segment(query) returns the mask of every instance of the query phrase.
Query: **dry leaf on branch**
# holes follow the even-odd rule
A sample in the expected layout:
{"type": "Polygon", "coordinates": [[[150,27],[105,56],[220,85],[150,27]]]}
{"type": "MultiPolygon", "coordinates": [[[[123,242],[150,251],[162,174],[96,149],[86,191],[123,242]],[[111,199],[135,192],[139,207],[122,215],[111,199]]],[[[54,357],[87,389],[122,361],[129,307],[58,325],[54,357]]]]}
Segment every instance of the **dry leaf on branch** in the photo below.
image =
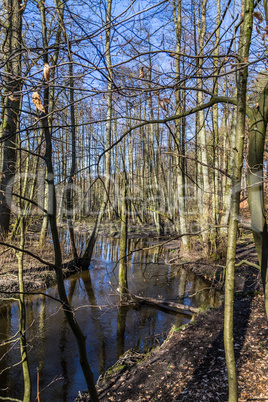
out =
{"type": "Polygon", "coordinates": [[[255,11],[254,13],[253,11],[253,16],[257,19],[259,23],[263,22],[263,17],[261,13],[257,11],[255,11]]]}
{"type": "Polygon", "coordinates": [[[42,103],[39,95],[38,92],[34,92],[32,96],[32,101],[36,108],[42,112],[45,113],[45,109],[42,103]]]}
{"type": "Polygon", "coordinates": [[[144,66],[140,67],[139,74],[139,79],[143,79],[144,77],[144,67],[142,67],[144,66]]]}
{"type": "Polygon", "coordinates": [[[48,82],[50,77],[50,70],[51,70],[49,65],[48,63],[44,63],[44,67],[43,72],[45,80],[48,82]]]}
{"type": "Polygon", "coordinates": [[[163,101],[167,103],[168,105],[170,103],[170,99],[168,98],[163,98],[163,101]]]}
{"type": "Polygon", "coordinates": [[[164,111],[167,111],[166,105],[164,101],[163,100],[159,100],[159,103],[161,107],[164,111]]]}
{"type": "Polygon", "coordinates": [[[10,95],[7,97],[12,101],[17,101],[18,99],[14,97],[14,96],[11,92],[10,95]]]}

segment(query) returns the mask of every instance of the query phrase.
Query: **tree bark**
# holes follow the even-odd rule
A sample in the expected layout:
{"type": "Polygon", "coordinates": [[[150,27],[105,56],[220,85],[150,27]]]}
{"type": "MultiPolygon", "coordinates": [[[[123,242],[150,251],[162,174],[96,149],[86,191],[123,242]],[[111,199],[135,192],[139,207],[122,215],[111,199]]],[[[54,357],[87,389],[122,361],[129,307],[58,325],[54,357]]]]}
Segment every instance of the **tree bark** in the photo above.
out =
{"type": "Polygon", "coordinates": [[[7,58],[4,66],[5,76],[5,90],[3,96],[4,102],[2,119],[1,136],[4,140],[1,143],[1,164],[0,201],[0,235],[5,238],[8,234],[11,211],[10,207],[11,205],[13,185],[12,180],[15,174],[17,154],[16,154],[18,126],[19,128],[21,93],[22,87],[21,64],[22,34],[22,17],[24,10],[19,0],[6,0],[6,5],[7,27],[4,40],[3,51],[7,58]],[[8,58],[11,53],[13,56],[8,58]]]}
{"type": "MultiPolygon", "coordinates": [[[[26,327],[26,308],[24,298],[24,293],[23,270],[23,251],[17,253],[18,263],[18,275],[20,296],[19,297],[19,311],[20,317],[19,322],[20,344],[21,357],[22,361],[22,365],[24,384],[24,391],[23,402],[31,402],[31,389],[32,391],[30,372],[27,350],[26,327]]],[[[23,250],[25,241],[25,221],[23,215],[20,218],[20,249],[23,250]]]]}
{"type": "Polygon", "coordinates": [[[253,108],[252,109],[252,115],[250,121],[250,131],[248,157],[248,198],[251,217],[251,223],[254,240],[261,270],[262,281],[264,290],[266,314],[268,318],[268,272],[267,268],[268,258],[268,239],[266,215],[264,203],[264,188],[263,165],[263,156],[265,148],[265,141],[268,117],[268,83],[264,89],[258,102],[258,106],[253,108]]]}
{"type": "Polygon", "coordinates": [[[246,105],[247,84],[248,70],[245,60],[247,60],[249,52],[253,20],[253,0],[245,0],[245,4],[243,12],[244,16],[244,21],[241,27],[238,53],[239,61],[244,66],[243,70],[237,71],[237,112],[236,135],[236,139],[234,151],[234,162],[232,180],[232,192],[230,216],[230,220],[228,232],[227,259],[226,268],[225,291],[224,322],[224,344],[228,377],[229,393],[229,402],[238,402],[238,390],[234,350],[233,339],[233,314],[234,292],[234,281],[235,269],[236,247],[240,203],[241,183],[243,160],[245,129],[246,105]]]}
{"type": "Polygon", "coordinates": [[[126,256],[127,252],[127,245],[128,223],[128,202],[126,197],[127,195],[127,184],[126,180],[123,180],[122,200],[121,217],[121,230],[120,241],[119,264],[119,282],[120,304],[125,303],[129,297],[127,277],[127,260],[126,256]]]}

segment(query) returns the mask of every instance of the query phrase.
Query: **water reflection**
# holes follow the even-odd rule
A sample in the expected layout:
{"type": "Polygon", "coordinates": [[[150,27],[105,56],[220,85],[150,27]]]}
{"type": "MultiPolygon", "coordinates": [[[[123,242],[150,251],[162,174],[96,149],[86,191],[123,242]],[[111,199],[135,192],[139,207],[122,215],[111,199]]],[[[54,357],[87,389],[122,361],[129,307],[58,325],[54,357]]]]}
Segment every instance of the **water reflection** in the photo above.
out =
{"type": "MultiPolygon", "coordinates": [[[[100,238],[95,247],[95,262],[89,270],[76,275],[66,280],[66,288],[68,297],[75,309],[75,314],[87,339],[88,356],[95,379],[117,360],[128,349],[146,350],[154,345],[156,341],[162,341],[173,324],[178,327],[190,319],[182,315],[168,313],[152,307],[132,308],[118,307],[119,296],[116,291],[118,286],[116,262],[119,256],[118,241],[100,238]]],[[[81,371],[76,345],[73,335],[67,325],[60,303],[44,296],[27,296],[27,332],[29,359],[33,384],[33,397],[36,397],[36,368],[39,367],[40,379],[40,397],[42,401],[73,401],[78,391],[86,388],[81,371]]],[[[214,292],[209,291],[206,284],[198,278],[181,268],[179,272],[164,262],[168,255],[168,250],[158,247],[151,250],[145,250],[131,253],[128,259],[128,281],[131,292],[141,295],[172,300],[199,307],[218,303],[218,299],[214,292]]],[[[3,372],[0,377],[0,395],[19,399],[22,395],[22,377],[20,365],[3,372]]],[[[18,327],[18,306],[14,302],[0,308],[0,343],[17,333],[18,327]]],[[[0,372],[6,367],[14,365],[20,360],[19,341],[0,347],[0,372]]],[[[139,249],[146,245],[136,240],[128,245],[129,250],[139,249]]],[[[47,295],[57,297],[56,287],[46,290],[47,295]]]]}

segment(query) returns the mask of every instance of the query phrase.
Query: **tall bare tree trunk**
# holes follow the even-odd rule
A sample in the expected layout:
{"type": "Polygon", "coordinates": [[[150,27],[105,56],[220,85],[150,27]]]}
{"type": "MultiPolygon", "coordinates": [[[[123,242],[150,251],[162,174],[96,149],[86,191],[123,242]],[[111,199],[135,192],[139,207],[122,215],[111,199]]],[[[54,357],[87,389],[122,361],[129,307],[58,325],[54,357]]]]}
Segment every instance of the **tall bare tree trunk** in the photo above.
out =
{"type": "MultiPolygon", "coordinates": [[[[219,173],[217,169],[219,168],[219,123],[218,108],[218,104],[215,104],[212,109],[213,119],[213,165],[215,166],[215,170],[213,170],[213,177],[214,185],[212,201],[213,215],[213,222],[211,223],[218,225],[219,223],[219,173]]],[[[219,53],[220,33],[221,7],[221,0],[216,0],[217,6],[216,29],[215,36],[214,67],[214,71],[215,76],[213,84],[213,93],[218,97],[218,92],[219,86],[218,82],[219,78],[218,76],[219,68],[219,61],[218,57],[219,53]]],[[[215,253],[217,250],[217,241],[218,229],[212,229],[211,240],[211,252],[213,247],[215,253]]]]}
{"type": "Polygon", "coordinates": [[[43,115],[42,118],[42,122],[46,143],[46,147],[45,160],[47,168],[48,196],[48,215],[50,224],[53,243],[55,260],[54,264],[60,301],[64,304],[64,313],[67,321],[76,339],[79,352],[80,362],[90,395],[93,402],[98,402],[98,397],[94,382],[94,378],[88,362],[86,347],[86,338],[83,334],[80,327],[75,318],[75,315],[70,305],[66,294],[62,271],[62,257],[59,237],[56,219],[56,199],[54,179],[54,174],[52,162],[52,150],[51,137],[49,132],[47,116],[43,115]]]}
{"type": "MultiPolygon", "coordinates": [[[[209,248],[209,234],[208,229],[209,215],[209,204],[210,188],[207,156],[205,120],[205,114],[204,110],[199,111],[197,116],[198,120],[198,142],[200,159],[203,165],[198,167],[202,176],[202,193],[201,214],[200,219],[202,232],[203,246],[207,255],[209,248]]],[[[198,24],[198,32],[199,36],[198,43],[197,73],[197,104],[200,105],[203,103],[203,95],[202,91],[203,87],[202,76],[203,59],[204,51],[204,39],[206,31],[206,20],[207,0],[202,0],[201,8],[199,12],[198,24]]]]}
{"type": "MultiPolygon", "coordinates": [[[[112,121],[112,100],[113,78],[113,72],[111,60],[111,18],[112,0],[107,0],[106,21],[106,65],[108,78],[107,95],[107,109],[106,132],[106,149],[109,149],[111,145],[112,121]]],[[[89,262],[91,258],[96,240],[98,235],[100,224],[105,212],[109,199],[110,182],[111,166],[111,152],[110,150],[105,153],[105,172],[104,193],[103,198],[99,212],[95,223],[94,228],[90,237],[87,244],[86,250],[83,256],[85,260],[89,262]]]]}
{"type": "MultiPolygon", "coordinates": [[[[268,239],[266,213],[264,202],[264,193],[263,160],[265,149],[265,143],[268,120],[268,84],[266,84],[256,105],[252,110],[252,114],[250,116],[250,132],[248,154],[248,189],[249,205],[251,217],[251,223],[255,245],[261,269],[262,280],[265,296],[265,304],[267,319],[268,317],[268,239]]],[[[266,17],[266,25],[268,25],[268,1],[264,0],[265,13],[266,17]]]]}
{"type": "Polygon", "coordinates": [[[1,143],[1,164],[0,169],[1,173],[0,192],[0,236],[4,237],[8,234],[11,212],[10,208],[13,188],[12,179],[15,173],[16,163],[17,134],[19,125],[22,83],[21,70],[22,29],[22,16],[25,8],[21,6],[21,1],[17,0],[8,0],[4,3],[6,10],[6,20],[7,28],[5,33],[3,53],[6,57],[4,70],[5,72],[5,90],[3,94],[3,110],[1,130],[1,136],[3,140],[1,143]],[[11,53],[13,57],[8,57],[11,53]]]}
{"type": "MultiPolygon", "coordinates": [[[[45,96],[45,100],[48,105],[48,110],[50,115],[49,122],[52,123],[52,113],[54,109],[55,103],[55,88],[54,84],[55,72],[55,68],[57,64],[59,55],[60,41],[62,33],[62,23],[60,23],[58,29],[56,33],[55,43],[56,47],[52,60],[53,65],[51,67],[50,76],[50,80],[53,84],[51,87],[47,84],[45,96]]],[[[43,1],[38,1],[41,18],[42,30],[42,36],[44,50],[48,48],[47,28],[46,21],[46,9],[45,5],[43,1]]],[[[48,220],[48,216],[46,213],[43,218],[40,236],[39,241],[39,246],[41,249],[44,245],[47,234],[48,220]]],[[[64,3],[59,0],[55,0],[55,5],[57,9],[58,16],[59,22],[61,22],[63,17],[64,11],[64,3]]],[[[48,192],[47,185],[48,184],[44,183],[44,209],[47,210],[48,208],[48,192]]],[[[45,52],[43,56],[44,63],[48,63],[48,54],[45,52]]],[[[51,126],[50,128],[50,132],[52,135],[51,126]]]]}
{"type": "MultiPolygon", "coordinates": [[[[176,58],[175,62],[176,76],[175,80],[176,84],[175,98],[176,110],[176,114],[180,114],[183,101],[182,98],[181,90],[179,89],[181,76],[181,55],[180,57],[181,49],[181,0],[173,0],[173,14],[175,27],[176,41],[176,58]]],[[[180,233],[187,233],[186,213],[185,192],[185,178],[184,163],[183,158],[177,157],[177,183],[179,215],[180,229],[180,233]]],[[[182,134],[183,126],[181,120],[175,120],[175,135],[177,150],[179,154],[183,154],[183,148],[184,146],[182,142],[183,135],[182,134]]],[[[189,248],[189,236],[182,236],[182,245],[187,248],[189,248]]]]}
{"type": "Polygon", "coordinates": [[[244,15],[244,21],[241,26],[240,31],[240,36],[238,54],[239,60],[239,64],[245,67],[237,72],[237,112],[236,135],[236,139],[234,151],[234,162],[232,178],[232,192],[230,216],[228,235],[227,257],[226,268],[225,291],[224,322],[224,344],[228,376],[229,394],[229,402],[237,402],[238,398],[238,391],[236,370],[233,339],[233,314],[234,292],[234,277],[236,253],[236,247],[240,199],[243,158],[245,130],[246,104],[247,82],[248,72],[247,63],[250,45],[253,20],[253,0],[245,0],[245,4],[241,15],[244,15]]]}

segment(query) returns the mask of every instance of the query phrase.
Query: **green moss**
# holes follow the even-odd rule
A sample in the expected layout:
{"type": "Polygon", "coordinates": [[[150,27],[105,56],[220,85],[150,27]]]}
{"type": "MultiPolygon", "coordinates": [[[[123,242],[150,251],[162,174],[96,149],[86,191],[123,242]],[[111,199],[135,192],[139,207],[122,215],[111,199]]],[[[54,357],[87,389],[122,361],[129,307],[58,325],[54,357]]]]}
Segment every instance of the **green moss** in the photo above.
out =
{"type": "Polygon", "coordinates": [[[129,367],[126,365],[119,364],[115,366],[108,369],[105,374],[105,378],[107,378],[117,372],[123,370],[127,369],[129,367]]]}
{"type": "Polygon", "coordinates": [[[9,124],[7,122],[3,122],[2,127],[3,130],[9,130],[10,128],[9,124]]]}
{"type": "Polygon", "coordinates": [[[108,373],[112,373],[123,369],[127,367],[126,365],[119,365],[121,364],[117,365],[117,366],[112,368],[108,370],[108,373]]]}

